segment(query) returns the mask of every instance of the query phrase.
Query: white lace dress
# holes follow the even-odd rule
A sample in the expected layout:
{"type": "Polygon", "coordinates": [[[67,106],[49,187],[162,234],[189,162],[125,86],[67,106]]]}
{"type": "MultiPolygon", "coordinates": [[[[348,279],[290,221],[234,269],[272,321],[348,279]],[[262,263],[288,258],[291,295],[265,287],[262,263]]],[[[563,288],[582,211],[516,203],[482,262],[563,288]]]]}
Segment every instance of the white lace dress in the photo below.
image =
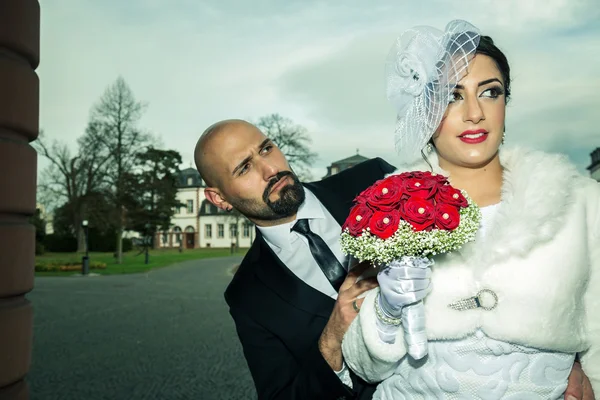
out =
{"type": "MultiPolygon", "coordinates": [[[[429,342],[429,355],[418,362],[407,356],[402,359],[394,375],[380,384],[374,396],[374,400],[430,399],[475,399],[492,400],[499,399],[522,400],[552,400],[561,399],[567,386],[567,380],[575,358],[575,354],[542,351],[495,340],[487,336],[479,329],[475,334],[460,340],[438,340],[429,342]]],[[[479,234],[484,236],[486,227],[494,215],[497,206],[482,207],[483,220],[479,234]]]]}

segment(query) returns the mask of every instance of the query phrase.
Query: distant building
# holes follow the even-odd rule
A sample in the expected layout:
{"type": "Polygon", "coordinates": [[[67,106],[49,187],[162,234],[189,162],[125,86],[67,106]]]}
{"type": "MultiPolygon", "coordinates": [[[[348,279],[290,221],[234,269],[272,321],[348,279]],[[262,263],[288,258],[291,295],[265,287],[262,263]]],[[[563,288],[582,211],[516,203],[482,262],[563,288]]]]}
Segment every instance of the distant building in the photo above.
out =
{"type": "Polygon", "coordinates": [[[219,209],[206,200],[204,190],[206,186],[199,173],[195,168],[188,168],[181,171],[178,178],[178,185],[177,200],[183,204],[175,213],[171,221],[171,228],[167,231],[158,232],[155,242],[157,248],[177,248],[181,246],[185,248],[206,248],[210,247],[229,248],[232,243],[236,243],[236,232],[239,231],[239,247],[249,247],[254,237],[254,225],[243,217],[237,217],[219,209]]]}
{"type": "Polygon", "coordinates": [[[354,155],[341,160],[336,161],[331,164],[327,169],[327,174],[322,178],[325,178],[336,174],[344,170],[352,167],[364,161],[368,160],[368,158],[358,154],[358,148],[357,153],[354,155]]]}
{"type": "Polygon", "coordinates": [[[587,168],[590,172],[591,177],[597,181],[600,182],[600,147],[598,147],[590,154],[591,158],[591,164],[587,168]]]}
{"type": "Polygon", "coordinates": [[[45,234],[50,235],[54,233],[53,224],[53,214],[47,213],[47,212],[44,205],[40,203],[36,203],[36,209],[40,209],[40,217],[45,223],[45,234]]]}

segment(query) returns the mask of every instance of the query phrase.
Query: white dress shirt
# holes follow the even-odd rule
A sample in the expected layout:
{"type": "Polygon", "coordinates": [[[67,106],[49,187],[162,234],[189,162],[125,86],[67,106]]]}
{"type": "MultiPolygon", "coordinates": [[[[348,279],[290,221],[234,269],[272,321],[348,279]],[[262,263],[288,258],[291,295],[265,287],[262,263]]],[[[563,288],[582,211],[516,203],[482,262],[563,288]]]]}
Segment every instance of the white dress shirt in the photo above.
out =
{"type": "Polygon", "coordinates": [[[320,202],[312,192],[305,188],[305,200],[298,210],[296,220],[285,224],[269,227],[257,227],[270,247],[281,261],[299,278],[307,284],[319,291],[337,300],[337,293],[314,259],[310,250],[308,241],[303,235],[291,230],[298,219],[308,219],[310,229],[324,240],[344,268],[348,268],[349,258],[342,253],[340,242],[341,227],[329,212],[320,202]]]}
{"type": "MultiPolygon", "coordinates": [[[[341,226],[337,222],[311,191],[305,188],[305,200],[299,208],[295,220],[289,223],[268,227],[257,227],[267,243],[277,256],[288,268],[294,274],[308,285],[330,297],[336,300],[338,294],[320,268],[310,251],[308,241],[303,235],[291,230],[298,219],[308,219],[310,229],[324,240],[343,267],[348,270],[354,259],[343,254],[340,243],[341,226]]],[[[352,382],[345,362],[341,371],[334,371],[346,386],[352,387],[352,382]]]]}

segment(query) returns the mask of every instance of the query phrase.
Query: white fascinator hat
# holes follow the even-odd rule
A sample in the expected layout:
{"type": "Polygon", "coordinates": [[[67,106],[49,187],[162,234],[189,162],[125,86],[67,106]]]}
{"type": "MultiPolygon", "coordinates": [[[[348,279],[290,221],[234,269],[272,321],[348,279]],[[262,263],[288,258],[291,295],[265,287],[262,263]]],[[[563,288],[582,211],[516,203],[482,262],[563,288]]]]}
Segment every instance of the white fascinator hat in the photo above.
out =
{"type": "Polygon", "coordinates": [[[426,146],[442,119],[457,83],[466,75],[468,65],[474,56],[480,39],[479,30],[470,23],[460,20],[454,20],[448,23],[444,31],[428,26],[418,26],[407,30],[397,38],[389,54],[385,67],[387,97],[395,108],[397,115],[395,134],[395,145],[402,164],[411,164],[421,158],[421,152],[426,146]]]}

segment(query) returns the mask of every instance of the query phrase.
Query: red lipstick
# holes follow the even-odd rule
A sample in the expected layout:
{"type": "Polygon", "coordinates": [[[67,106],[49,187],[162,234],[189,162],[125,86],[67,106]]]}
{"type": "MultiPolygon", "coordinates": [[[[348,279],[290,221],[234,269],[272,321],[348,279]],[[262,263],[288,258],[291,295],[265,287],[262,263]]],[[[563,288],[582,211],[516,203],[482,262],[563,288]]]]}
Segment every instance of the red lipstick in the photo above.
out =
{"type": "Polygon", "coordinates": [[[462,141],[469,144],[476,144],[484,142],[487,138],[488,134],[488,131],[484,129],[479,129],[475,130],[467,130],[457,137],[462,141]]]}

